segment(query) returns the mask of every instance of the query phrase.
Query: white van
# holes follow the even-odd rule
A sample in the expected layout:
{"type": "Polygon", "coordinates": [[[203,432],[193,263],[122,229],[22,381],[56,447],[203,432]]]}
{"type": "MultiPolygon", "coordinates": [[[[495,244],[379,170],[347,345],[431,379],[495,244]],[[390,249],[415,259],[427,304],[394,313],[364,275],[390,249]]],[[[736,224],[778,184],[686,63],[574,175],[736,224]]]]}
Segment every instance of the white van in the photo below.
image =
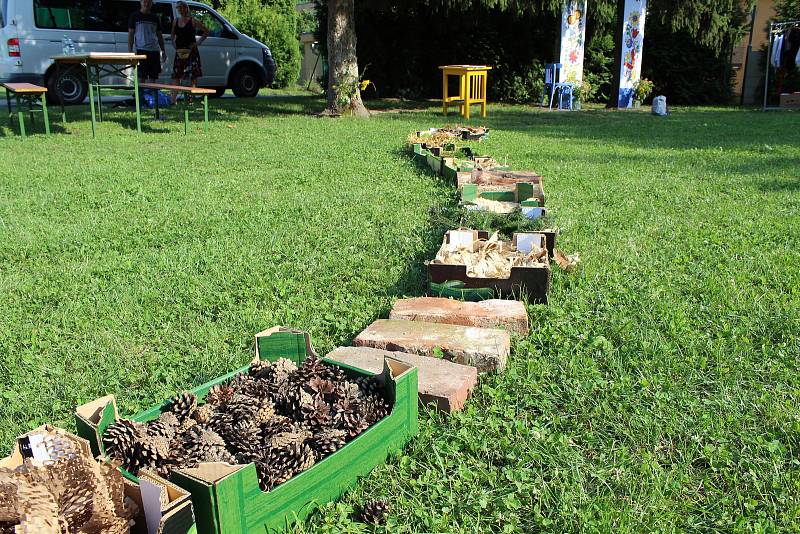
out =
{"type": "MultiPolygon", "coordinates": [[[[62,54],[64,37],[71,38],[75,45],[75,53],[128,51],[128,34],[127,25],[130,14],[140,8],[139,2],[134,0],[0,0],[0,82],[27,82],[48,86],[48,99],[57,101],[56,88],[60,88],[67,104],[81,103],[86,97],[88,90],[84,72],[79,69],[63,69],[58,80],[51,56],[62,54]]],[[[267,46],[241,33],[210,6],[187,0],[192,15],[200,20],[209,30],[209,37],[199,48],[204,76],[198,80],[198,86],[216,88],[219,96],[229,87],[238,97],[251,97],[257,94],[260,88],[272,84],[275,72],[275,63],[267,46]]],[[[163,67],[160,81],[168,83],[171,76],[174,51],[170,36],[172,22],[177,16],[175,2],[155,0],[151,11],[159,18],[166,43],[168,61],[163,67]]]]}

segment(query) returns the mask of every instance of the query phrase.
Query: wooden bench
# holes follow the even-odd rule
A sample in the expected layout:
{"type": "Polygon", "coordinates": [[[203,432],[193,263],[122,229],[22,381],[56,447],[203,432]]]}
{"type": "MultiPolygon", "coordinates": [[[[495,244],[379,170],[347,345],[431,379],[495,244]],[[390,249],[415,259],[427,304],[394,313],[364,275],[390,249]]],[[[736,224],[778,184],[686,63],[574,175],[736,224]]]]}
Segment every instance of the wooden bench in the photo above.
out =
{"type": "Polygon", "coordinates": [[[45,96],[48,90],[44,87],[28,83],[3,83],[2,85],[6,91],[6,99],[9,117],[10,122],[13,115],[11,107],[11,94],[14,94],[20,131],[20,135],[25,139],[26,133],[24,121],[24,108],[23,103],[26,106],[31,118],[32,126],[34,122],[34,112],[42,112],[44,120],[46,134],[50,134],[49,120],[45,96]],[[34,108],[38,104],[40,109],[34,108]]]}
{"type": "MultiPolygon", "coordinates": [[[[196,87],[155,83],[141,83],[138,87],[158,90],[175,91],[187,95],[183,100],[184,124],[184,134],[188,133],[189,111],[191,104],[191,96],[203,96],[204,124],[205,130],[208,131],[208,95],[217,93],[214,89],[200,88],[196,87]]],[[[160,118],[160,112],[157,93],[154,97],[154,104],[156,119],[160,118]]]]}

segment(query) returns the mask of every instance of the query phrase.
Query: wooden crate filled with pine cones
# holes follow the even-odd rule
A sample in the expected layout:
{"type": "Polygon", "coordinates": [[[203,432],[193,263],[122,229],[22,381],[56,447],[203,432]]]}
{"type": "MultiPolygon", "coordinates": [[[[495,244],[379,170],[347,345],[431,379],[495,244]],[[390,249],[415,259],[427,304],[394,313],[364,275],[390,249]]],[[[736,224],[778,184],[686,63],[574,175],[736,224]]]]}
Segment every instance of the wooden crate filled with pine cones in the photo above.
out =
{"type": "Polygon", "coordinates": [[[199,532],[212,534],[263,533],[306,517],[315,507],[335,499],[359,478],[384,461],[388,454],[401,448],[418,430],[416,368],[387,358],[384,372],[377,375],[319,358],[312,348],[308,333],[277,327],[256,335],[256,359],[248,366],[189,391],[181,392],[165,403],[130,418],[120,418],[114,397],[110,395],[78,408],[76,417],[79,434],[90,441],[98,454],[104,454],[120,464],[123,474],[134,481],[140,469],[152,470],[191,493],[199,532]]]}

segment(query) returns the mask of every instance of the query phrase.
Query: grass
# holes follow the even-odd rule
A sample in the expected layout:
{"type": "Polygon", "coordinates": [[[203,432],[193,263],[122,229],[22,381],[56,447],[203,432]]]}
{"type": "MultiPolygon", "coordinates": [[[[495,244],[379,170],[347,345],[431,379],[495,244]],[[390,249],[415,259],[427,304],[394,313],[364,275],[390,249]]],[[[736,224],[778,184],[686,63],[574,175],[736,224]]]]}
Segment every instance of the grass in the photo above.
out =
{"type": "MultiPolygon", "coordinates": [[[[800,138],[796,114],[696,108],[676,110],[666,119],[635,112],[542,113],[527,107],[492,106],[486,123],[494,132],[481,149],[545,176],[549,207],[561,231],[560,248],[581,254],[582,268],[574,274],[555,273],[550,306],[530,306],[533,334],[515,341],[510,366],[502,376],[484,376],[466,411],[451,417],[423,413],[420,438],[337,502],[293,529],[297,532],[370,532],[351,515],[364,498],[387,498],[392,504],[390,532],[800,532],[800,138]]],[[[347,342],[373,319],[384,316],[396,296],[422,294],[425,284],[424,259],[432,257],[450,209],[453,190],[410,162],[400,149],[409,131],[445,122],[433,106],[416,113],[383,113],[368,121],[315,119],[305,113],[321,106],[313,97],[281,95],[253,101],[214,101],[217,114],[208,135],[197,126],[184,138],[181,121],[147,122],[149,133],[137,136],[126,113],[100,126],[100,138],[92,141],[85,113],[50,137],[14,138],[6,126],[0,133],[0,441],[8,449],[15,435],[46,421],[70,427],[73,407],[107,392],[116,394],[126,415],[248,362],[255,332],[278,323],[310,330],[320,353],[347,342]]]]}

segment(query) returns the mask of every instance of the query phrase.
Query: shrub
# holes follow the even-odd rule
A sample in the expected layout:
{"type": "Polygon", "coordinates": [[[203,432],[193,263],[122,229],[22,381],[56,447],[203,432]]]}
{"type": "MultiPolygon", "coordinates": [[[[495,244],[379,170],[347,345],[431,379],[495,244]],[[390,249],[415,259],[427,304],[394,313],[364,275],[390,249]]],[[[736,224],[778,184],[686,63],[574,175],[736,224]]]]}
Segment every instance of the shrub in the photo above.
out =
{"type": "Polygon", "coordinates": [[[219,11],[242,32],[268,45],[277,64],[274,86],[282,88],[288,87],[296,83],[299,76],[301,58],[297,43],[297,18],[293,0],[222,0],[219,11]]]}

